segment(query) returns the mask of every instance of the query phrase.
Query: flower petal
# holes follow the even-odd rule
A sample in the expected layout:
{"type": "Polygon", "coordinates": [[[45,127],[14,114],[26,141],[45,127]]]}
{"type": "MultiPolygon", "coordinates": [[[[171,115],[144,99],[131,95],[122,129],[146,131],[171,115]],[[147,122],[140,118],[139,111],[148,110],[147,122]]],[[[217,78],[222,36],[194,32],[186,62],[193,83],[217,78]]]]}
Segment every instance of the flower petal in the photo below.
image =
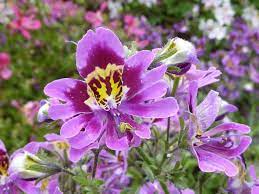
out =
{"type": "Polygon", "coordinates": [[[124,63],[123,56],[124,58],[124,51],[123,46],[118,37],[110,30],[105,28],[100,27],[96,29],[96,32],[89,30],[87,32],[83,37],[77,44],[76,59],[76,64],[80,75],[84,78],[86,78],[88,74],[94,70],[96,66],[105,69],[108,64],[112,64],[123,65],[124,63]]]}
{"type": "Polygon", "coordinates": [[[250,132],[250,127],[246,125],[238,123],[231,122],[229,123],[224,123],[217,126],[207,131],[202,135],[207,136],[211,136],[227,131],[235,131],[241,134],[246,134],[250,132]]]}
{"type": "Polygon", "coordinates": [[[172,97],[167,97],[169,98],[161,99],[161,100],[150,103],[145,104],[141,104],[125,103],[127,102],[122,103],[119,107],[119,110],[124,113],[129,115],[138,116],[146,118],[165,118],[173,116],[178,112],[179,108],[176,100],[172,97]]]}
{"type": "Polygon", "coordinates": [[[73,163],[74,161],[74,163],[79,161],[89,150],[93,149],[97,149],[99,146],[100,145],[96,142],[92,144],[89,144],[91,145],[85,147],[81,149],[77,149],[71,148],[69,154],[69,158],[73,163]]]}
{"type": "Polygon", "coordinates": [[[118,130],[114,127],[116,127],[115,123],[109,118],[107,122],[106,137],[106,145],[109,149],[116,150],[124,150],[129,148],[128,140],[127,136],[122,136],[124,137],[120,138],[119,137],[116,130],[118,130]]]}
{"type": "Polygon", "coordinates": [[[103,127],[101,121],[96,117],[92,117],[91,120],[90,119],[85,127],[85,131],[81,131],[75,136],[69,139],[69,142],[72,148],[79,149],[80,149],[89,145],[95,141],[99,138],[103,130],[103,127]]]}
{"type": "Polygon", "coordinates": [[[224,172],[227,176],[232,177],[237,175],[238,173],[238,168],[229,160],[211,152],[206,151],[202,149],[196,148],[195,148],[198,158],[198,164],[201,171],[206,172],[214,172],[219,171],[224,172]]]}
{"type": "Polygon", "coordinates": [[[89,97],[87,91],[87,84],[84,82],[79,80],[68,78],[64,78],[62,79],[56,80],[48,84],[47,85],[44,89],[44,93],[48,96],[51,97],[58,99],[62,101],[76,103],[83,103],[89,97]]]}
{"type": "Polygon", "coordinates": [[[136,93],[141,87],[141,80],[143,76],[149,65],[150,65],[154,58],[154,54],[150,51],[144,50],[143,51],[139,51],[139,52],[132,56],[126,61],[123,71],[123,84],[127,86],[129,89],[128,93],[127,91],[127,96],[130,97],[136,93]]]}
{"type": "Polygon", "coordinates": [[[223,146],[210,146],[210,143],[199,146],[204,150],[206,150],[210,152],[217,153],[217,154],[227,158],[232,158],[238,156],[239,156],[244,152],[245,152],[251,143],[252,142],[252,138],[248,136],[242,136],[241,138],[240,136],[240,141],[238,145],[236,147],[232,148],[227,148],[223,146]]]}
{"type": "Polygon", "coordinates": [[[69,138],[73,137],[78,134],[81,130],[87,126],[87,122],[94,116],[91,114],[82,114],[69,120],[62,125],[60,132],[61,136],[65,138],[69,138]]]}
{"type": "Polygon", "coordinates": [[[152,85],[150,83],[150,86],[144,89],[139,91],[134,97],[126,101],[130,102],[134,103],[138,103],[142,102],[159,98],[163,97],[166,93],[168,88],[166,81],[162,80],[159,81],[152,85]]]}
{"type": "Polygon", "coordinates": [[[197,106],[196,111],[197,118],[200,123],[202,129],[204,130],[210,127],[215,120],[219,112],[220,104],[221,100],[218,95],[218,92],[211,90],[204,100],[197,106]]]}

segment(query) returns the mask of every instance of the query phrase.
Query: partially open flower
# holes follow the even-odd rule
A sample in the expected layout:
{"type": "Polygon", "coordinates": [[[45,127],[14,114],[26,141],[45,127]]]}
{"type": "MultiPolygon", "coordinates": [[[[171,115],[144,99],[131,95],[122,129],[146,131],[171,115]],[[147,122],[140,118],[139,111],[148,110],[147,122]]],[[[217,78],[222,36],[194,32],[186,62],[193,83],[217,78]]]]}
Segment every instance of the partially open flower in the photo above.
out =
{"type": "Polygon", "coordinates": [[[47,174],[45,173],[35,169],[37,168],[37,166],[41,165],[43,161],[41,159],[34,155],[28,152],[23,152],[25,153],[19,153],[15,156],[11,162],[10,167],[11,171],[18,174],[22,179],[34,179],[45,176],[47,174]]]}
{"type": "Polygon", "coordinates": [[[175,38],[174,38],[169,41],[158,55],[157,58],[160,59],[159,61],[168,66],[173,66],[177,64],[186,64],[190,63],[191,64],[195,64],[199,62],[197,58],[197,56],[195,48],[192,43],[189,42],[183,39],[177,37],[175,38]]]}

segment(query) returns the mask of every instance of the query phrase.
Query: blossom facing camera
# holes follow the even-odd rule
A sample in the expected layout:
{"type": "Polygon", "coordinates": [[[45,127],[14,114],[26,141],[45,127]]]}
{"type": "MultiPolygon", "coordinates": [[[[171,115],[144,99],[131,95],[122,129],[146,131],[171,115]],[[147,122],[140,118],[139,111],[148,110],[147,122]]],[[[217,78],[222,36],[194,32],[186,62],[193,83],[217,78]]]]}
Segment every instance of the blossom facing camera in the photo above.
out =
{"type": "Polygon", "coordinates": [[[44,90],[45,94],[52,99],[55,99],[59,102],[51,103],[48,112],[51,119],[56,120],[61,119],[65,121],[61,128],[60,134],[64,138],[68,139],[72,150],[78,150],[70,154],[74,161],[79,160],[80,157],[79,152],[83,154],[82,150],[88,149],[95,143],[100,143],[104,142],[108,148],[115,150],[125,150],[131,147],[135,147],[140,145],[141,139],[147,139],[151,137],[151,132],[149,126],[136,120],[142,120],[142,118],[166,118],[175,115],[178,111],[178,105],[176,100],[172,97],[163,98],[167,91],[167,83],[162,79],[167,67],[163,65],[148,71],[148,68],[155,58],[154,53],[146,50],[140,51],[130,57],[126,57],[123,46],[119,39],[111,30],[100,27],[95,31],[89,30],[77,44],[76,59],[77,68],[83,80],[79,80],[68,78],[60,79],[52,82],[47,85],[44,90]]]}
{"type": "Polygon", "coordinates": [[[190,42],[180,38],[176,37],[176,38],[171,39],[165,46],[158,55],[157,58],[161,60],[158,60],[169,67],[178,64],[195,64],[199,63],[194,45],[190,42]]]}
{"type": "Polygon", "coordinates": [[[19,176],[22,179],[28,179],[30,180],[39,178],[44,176],[48,174],[45,172],[41,172],[38,167],[40,167],[43,163],[43,161],[39,158],[37,156],[25,151],[24,153],[19,153],[16,155],[15,155],[10,164],[10,171],[15,174],[19,176]]]}

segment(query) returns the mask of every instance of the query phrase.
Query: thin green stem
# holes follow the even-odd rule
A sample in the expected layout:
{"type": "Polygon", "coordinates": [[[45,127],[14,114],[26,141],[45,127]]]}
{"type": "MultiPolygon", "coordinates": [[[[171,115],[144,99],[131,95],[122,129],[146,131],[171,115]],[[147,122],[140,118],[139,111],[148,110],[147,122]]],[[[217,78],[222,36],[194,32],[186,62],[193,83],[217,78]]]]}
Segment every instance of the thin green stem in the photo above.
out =
{"type": "Polygon", "coordinates": [[[175,96],[180,80],[180,77],[176,77],[174,80],[173,87],[171,94],[171,96],[175,96]]]}
{"type": "Polygon", "coordinates": [[[94,164],[92,172],[92,179],[94,179],[96,174],[97,167],[99,154],[101,150],[101,148],[98,149],[92,152],[94,152],[94,164]]]}

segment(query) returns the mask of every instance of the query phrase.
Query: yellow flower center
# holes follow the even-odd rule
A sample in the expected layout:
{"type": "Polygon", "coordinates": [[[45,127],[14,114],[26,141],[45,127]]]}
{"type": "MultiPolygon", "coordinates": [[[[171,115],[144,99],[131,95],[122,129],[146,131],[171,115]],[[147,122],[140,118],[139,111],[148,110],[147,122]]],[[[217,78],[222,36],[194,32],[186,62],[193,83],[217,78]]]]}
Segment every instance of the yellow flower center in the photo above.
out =
{"type": "Polygon", "coordinates": [[[4,153],[0,153],[0,175],[2,176],[6,176],[8,175],[8,171],[7,173],[9,166],[9,160],[7,155],[4,151],[4,153]]]}
{"type": "Polygon", "coordinates": [[[88,92],[89,98],[84,103],[92,107],[96,102],[99,107],[100,107],[105,110],[108,111],[112,108],[116,108],[120,104],[123,97],[126,92],[127,88],[126,86],[123,86],[122,79],[123,67],[122,65],[118,66],[114,64],[108,64],[106,68],[107,69],[104,69],[97,67],[95,69],[92,73],[89,74],[85,80],[88,86],[88,92]]]}

